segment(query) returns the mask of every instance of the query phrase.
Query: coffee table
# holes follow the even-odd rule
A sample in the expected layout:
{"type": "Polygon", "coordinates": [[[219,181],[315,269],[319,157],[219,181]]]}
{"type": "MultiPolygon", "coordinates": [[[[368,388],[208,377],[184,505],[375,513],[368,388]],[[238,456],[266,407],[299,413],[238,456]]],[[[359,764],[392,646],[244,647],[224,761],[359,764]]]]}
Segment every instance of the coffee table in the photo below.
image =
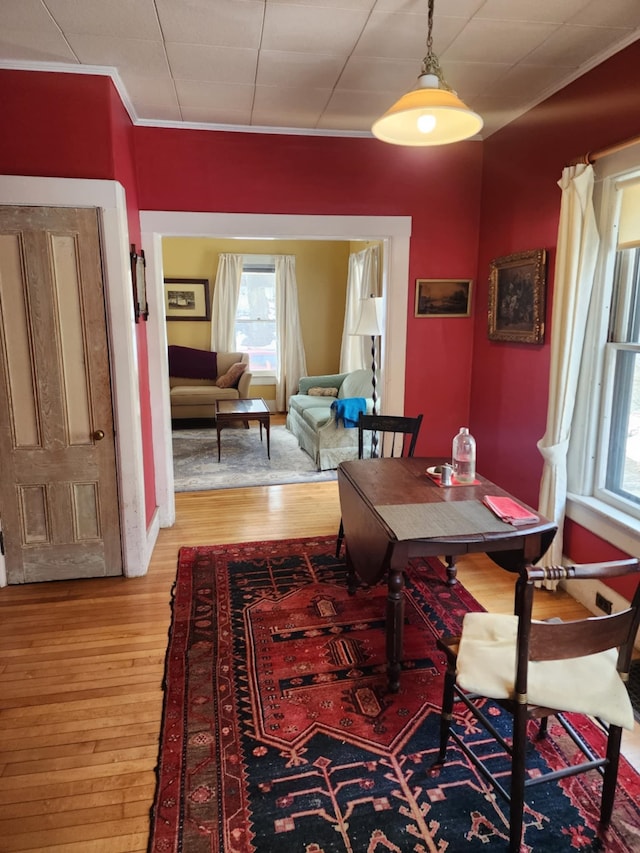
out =
{"type": "Polygon", "coordinates": [[[220,400],[216,401],[216,423],[218,458],[219,463],[221,458],[221,450],[220,433],[223,428],[232,422],[241,421],[248,428],[250,420],[257,420],[260,425],[260,438],[262,442],[262,429],[264,424],[266,431],[267,454],[270,461],[270,411],[263,398],[242,398],[240,399],[220,400]]]}

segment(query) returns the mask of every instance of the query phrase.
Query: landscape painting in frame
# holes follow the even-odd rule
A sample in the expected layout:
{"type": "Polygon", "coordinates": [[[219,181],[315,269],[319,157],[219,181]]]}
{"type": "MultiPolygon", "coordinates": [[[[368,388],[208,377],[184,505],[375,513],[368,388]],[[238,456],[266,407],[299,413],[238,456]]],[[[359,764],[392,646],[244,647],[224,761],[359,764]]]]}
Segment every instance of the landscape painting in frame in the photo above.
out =
{"type": "Polygon", "coordinates": [[[488,324],[488,336],[490,340],[540,344],[544,342],[545,297],[546,277],[546,250],[540,249],[507,256],[493,260],[490,265],[490,278],[488,324]]]}
{"type": "Polygon", "coordinates": [[[415,306],[415,317],[427,318],[432,317],[470,317],[472,281],[468,280],[446,279],[416,279],[415,306]]]}
{"type": "Polygon", "coordinates": [[[211,308],[209,298],[209,283],[207,279],[164,278],[165,290],[165,305],[166,319],[172,321],[183,320],[202,321],[209,320],[211,316],[211,308]]]}

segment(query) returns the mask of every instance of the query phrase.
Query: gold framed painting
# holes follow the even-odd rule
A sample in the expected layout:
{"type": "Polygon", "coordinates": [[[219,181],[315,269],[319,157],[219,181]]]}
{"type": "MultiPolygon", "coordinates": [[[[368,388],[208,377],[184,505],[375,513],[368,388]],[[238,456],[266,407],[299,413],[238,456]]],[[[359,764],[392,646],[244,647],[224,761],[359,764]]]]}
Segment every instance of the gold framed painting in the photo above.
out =
{"type": "Polygon", "coordinates": [[[537,344],[544,343],[545,322],[546,276],[546,250],[538,249],[494,259],[490,265],[488,323],[488,336],[490,340],[537,344]]]}
{"type": "Polygon", "coordinates": [[[428,318],[469,317],[471,310],[472,280],[444,279],[417,279],[415,293],[415,317],[428,318]]]}

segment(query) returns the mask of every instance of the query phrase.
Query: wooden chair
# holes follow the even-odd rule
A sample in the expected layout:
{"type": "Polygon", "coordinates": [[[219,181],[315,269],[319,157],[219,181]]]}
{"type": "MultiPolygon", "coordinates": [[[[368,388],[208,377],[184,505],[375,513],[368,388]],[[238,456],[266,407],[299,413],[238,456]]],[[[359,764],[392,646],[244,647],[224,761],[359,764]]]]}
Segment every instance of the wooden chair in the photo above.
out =
{"type": "Polygon", "coordinates": [[[447,657],[441,720],[440,748],[435,767],[444,763],[450,736],[495,789],[510,802],[510,853],[520,853],[525,790],[533,785],[596,769],[603,775],[600,826],[608,825],[612,813],[619,761],[622,728],[633,728],[634,714],[626,686],[632,653],[640,618],[640,584],[637,588],[630,607],[622,612],[564,623],[560,620],[537,622],[531,619],[535,582],[547,579],[601,580],[640,572],[640,560],[630,559],[616,562],[545,568],[528,566],[519,578],[516,597],[518,616],[474,612],[464,617],[461,637],[438,640],[438,647],[447,657]],[[527,722],[539,718],[538,739],[547,736],[547,717],[554,715],[587,759],[570,767],[526,777],[527,722]],[[454,703],[461,701],[494,738],[511,759],[510,787],[508,791],[483,762],[490,750],[483,746],[483,757],[474,753],[461,735],[452,728],[454,703]],[[587,745],[563,712],[593,715],[607,732],[606,754],[598,755],[587,745]],[[485,710],[479,710],[489,697],[512,714],[512,736],[501,736],[485,710]]]}
{"type": "MultiPolygon", "coordinates": [[[[415,417],[380,415],[373,415],[361,413],[359,417],[358,428],[358,459],[371,458],[402,457],[413,457],[423,417],[422,413],[415,417]],[[371,440],[366,440],[369,433],[371,440]]],[[[336,546],[336,558],[339,558],[344,536],[343,523],[341,519],[336,546]]]]}

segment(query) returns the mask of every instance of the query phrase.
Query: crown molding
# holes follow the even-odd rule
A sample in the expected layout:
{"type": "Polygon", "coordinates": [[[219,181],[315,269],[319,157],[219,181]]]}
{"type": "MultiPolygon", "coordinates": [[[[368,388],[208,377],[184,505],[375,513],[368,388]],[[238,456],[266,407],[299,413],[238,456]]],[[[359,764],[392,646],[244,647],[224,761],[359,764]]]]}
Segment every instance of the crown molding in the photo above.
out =
{"type": "Polygon", "coordinates": [[[176,129],[203,130],[207,131],[262,134],[273,135],[290,135],[316,137],[362,138],[374,139],[373,135],[368,131],[349,131],[279,127],[234,125],[200,122],[183,122],[143,119],[138,116],[124,84],[116,68],[108,66],[98,66],[50,62],[40,62],[13,60],[0,60],[0,69],[20,70],[55,73],[79,74],[110,77],[133,124],[137,126],[176,129]]]}

